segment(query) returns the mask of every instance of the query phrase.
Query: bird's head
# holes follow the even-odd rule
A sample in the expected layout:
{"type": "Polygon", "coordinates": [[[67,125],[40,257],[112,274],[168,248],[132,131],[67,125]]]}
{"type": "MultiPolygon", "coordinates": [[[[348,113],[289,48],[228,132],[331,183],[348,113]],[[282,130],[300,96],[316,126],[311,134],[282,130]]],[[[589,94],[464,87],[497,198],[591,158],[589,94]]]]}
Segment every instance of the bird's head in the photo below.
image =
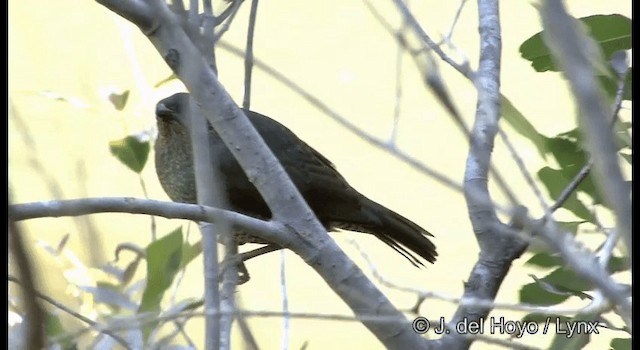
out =
{"type": "Polygon", "coordinates": [[[156,119],[158,126],[159,135],[162,136],[178,129],[185,130],[189,124],[189,115],[186,113],[189,106],[189,94],[185,93],[177,93],[159,101],[156,106],[156,119]]]}

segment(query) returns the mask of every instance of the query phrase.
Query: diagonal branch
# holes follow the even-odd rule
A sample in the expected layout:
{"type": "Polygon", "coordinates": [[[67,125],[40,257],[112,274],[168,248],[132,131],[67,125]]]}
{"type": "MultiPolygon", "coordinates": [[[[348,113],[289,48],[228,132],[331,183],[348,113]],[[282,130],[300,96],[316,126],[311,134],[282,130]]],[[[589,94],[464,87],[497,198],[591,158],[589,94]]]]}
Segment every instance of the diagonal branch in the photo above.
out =
{"type": "MultiPolygon", "coordinates": [[[[479,15],[480,49],[479,67],[474,79],[478,90],[478,99],[475,119],[471,134],[470,150],[468,155],[464,179],[464,192],[473,229],[481,249],[479,258],[472,270],[469,279],[465,284],[462,299],[475,299],[493,300],[514,259],[520,256],[526,245],[514,235],[503,234],[500,228],[506,226],[499,221],[494,207],[487,204],[492,202],[488,187],[488,177],[494,140],[498,130],[498,122],[500,114],[500,80],[501,48],[501,31],[499,17],[498,0],[478,0],[479,15]]],[[[453,317],[452,324],[462,320],[475,321],[486,318],[491,309],[490,307],[471,307],[460,305],[453,317]]],[[[437,342],[443,349],[467,349],[473,341],[456,331],[442,337],[437,342]]]]}
{"type": "MultiPolygon", "coordinates": [[[[365,314],[377,314],[389,316],[391,321],[363,321],[364,325],[377,336],[384,345],[390,348],[419,348],[424,346],[424,340],[411,330],[406,319],[364,275],[360,269],[347,257],[327,234],[282,167],[249,121],[224,89],[213,72],[208,66],[164,2],[148,0],[147,4],[153,9],[138,16],[144,20],[134,22],[148,38],[189,91],[207,118],[257,189],[273,213],[273,219],[290,228],[287,242],[274,242],[292,250],[301,257],[322,276],[329,285],[350,307],[356,315],[365,314]]],[[[120,13],[117,0],[98,0],[116,13],[120,13]]]]}
{"type": "MultiPolygon", "coordinates": [[[[596,183],[605,200],[616,216],[616,229],[626,245],[626,249],[631,259],[631,207],[630,190],[624,180],[618,161],[617,150],[613,136],[608,125],[609,108],[606,103],[599,88],[599,83],[595,75],[593,58],[588,49],[594,44],[579,28],[577,21],[568,14],[562,2],[558,0],[546,0],[540,8],[540,14],[544,28],[543,35],[545,42],[567,78],[576,100],[580,117],[580,126],[587,138],[587,147],[591,154],[596,183]]],[[[630,304],[613,286],[608,284],[606,280],[598,279],[597,284],[616,304],[627,325],[631,329],[631,315],[630,304]]],[[[572,255],[563,254],[563,258],[582,276],[591,280],[589,270],[585,268],[585,264],[572,255]]],[[[558,249],[566,249],[566,245],[558,244],[558,249]]]]}

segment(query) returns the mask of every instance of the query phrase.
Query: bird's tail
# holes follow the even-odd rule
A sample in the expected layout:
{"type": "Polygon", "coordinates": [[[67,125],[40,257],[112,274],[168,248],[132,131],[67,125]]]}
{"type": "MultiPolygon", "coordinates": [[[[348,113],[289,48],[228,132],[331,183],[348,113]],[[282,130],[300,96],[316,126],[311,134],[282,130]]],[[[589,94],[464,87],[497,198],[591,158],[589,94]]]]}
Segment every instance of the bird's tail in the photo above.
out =
{"type": "Polygon", "coordinates": [[[437,254],[435,246],[428,237],[433,235],[418,225],[408,219],[373,201],[366,199],[366,202],[362,205],[362,209],[365,215],[368,219],[366,223],[357,224],[351,227],[342,227],[350,230],[373,234],[378,238],[409,260],[413,265],[418,266],[425,264],[413,254],[416,254],[431,263],[435,262],[437,254]]]}

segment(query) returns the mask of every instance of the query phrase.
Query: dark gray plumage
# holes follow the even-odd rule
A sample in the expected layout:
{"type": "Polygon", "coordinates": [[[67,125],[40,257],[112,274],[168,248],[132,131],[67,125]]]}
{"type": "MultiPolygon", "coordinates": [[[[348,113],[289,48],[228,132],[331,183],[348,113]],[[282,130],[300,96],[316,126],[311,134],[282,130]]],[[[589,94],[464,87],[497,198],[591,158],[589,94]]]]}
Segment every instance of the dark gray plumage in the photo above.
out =
{"type": "MultiPolygon", "coordinates": [[[[284,168],[322,224],[329,230],[338,228],[373,234],[409,260],[414,265],[423,264],[412,252],[433,264],[437,255],[435,246],[429,239],[430,233],[413,222],[367,198],[350,186],[329,160],[301,140],[288,129],[274,120],[255,112],[244,110],[247,116],[284,168]]],[[[193,171],[190,133],[186,127],[188,114],[184,113],[189,104],[189,94],[179,93],[159,101],[156,108],[158,135],[155,145],[156,169],[161,185],[172,200],[187,203],[196,203],[195,181],[193,171]]],[[[216,158],[226,188],[230,207],[235,211],[259,218],[267,219],[271,217],[270,210],[233,156],[215,131],[210,126],[212,156],[216,158]]],[[[247,235],[236,236],[237,243],[270,243],[247,235]]]]}

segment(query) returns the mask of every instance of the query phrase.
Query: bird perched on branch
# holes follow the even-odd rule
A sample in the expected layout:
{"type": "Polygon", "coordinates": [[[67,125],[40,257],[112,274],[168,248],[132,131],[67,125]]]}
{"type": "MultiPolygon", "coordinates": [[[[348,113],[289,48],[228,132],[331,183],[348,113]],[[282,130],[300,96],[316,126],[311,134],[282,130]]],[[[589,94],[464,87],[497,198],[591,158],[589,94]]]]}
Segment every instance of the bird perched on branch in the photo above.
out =
{"type": "MultiPolygon", "coordinates": [[[[327,158],[301,140],[286,127],[264,115],[248,110],[243,110],[246,115],[285,170],[319,220],[327,230],[342,229],[372,234],[401,254],[416,266],[424,264],[415,254],[432,264],[437,256],[435,245],[429,240],[430,233],[406,218],[367,198],[349,185],[327,158]]],[[[156,170],[162,187],[173,201],[188,203],[197,203],[192,153],[188,118],[189,94],[179,93],[159,101],[155,109],[159,133],[155,144],[156,170]]],[[[230,209],[256,218],[270,219],[271,212],[254,185],[250,182],[239,164],[213,128],[209,125],[211,156],[218,157],[213,164],[218,167],[227,196],[230,209]]],[[[252,243],[270,244],[260,239],[244,234],[235,234],[237,244],[252,243]]]]}

